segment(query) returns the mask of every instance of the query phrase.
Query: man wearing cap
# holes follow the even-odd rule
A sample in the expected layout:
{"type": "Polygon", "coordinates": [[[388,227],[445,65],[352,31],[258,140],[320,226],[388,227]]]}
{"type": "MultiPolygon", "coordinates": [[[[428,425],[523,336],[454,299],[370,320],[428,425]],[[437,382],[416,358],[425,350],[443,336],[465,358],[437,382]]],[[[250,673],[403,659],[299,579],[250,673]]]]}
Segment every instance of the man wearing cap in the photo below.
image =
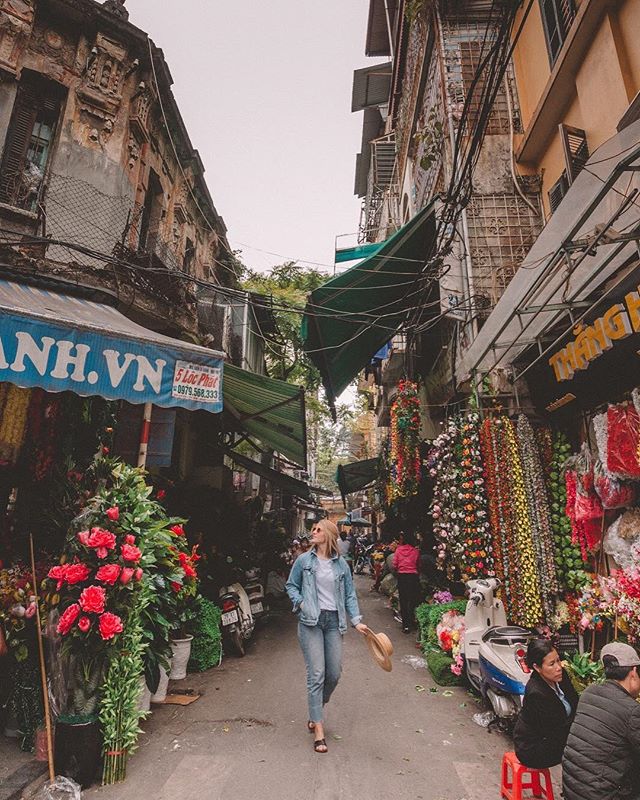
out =
{"type": "Polygon", "coordinates": [[[640,705],[636,700],[640,695],[640,658],[632,646],[618,642],[605,645],[600,654],[607,680],[603,683],[590,686],[581,695],[574,721],[569,734],[563,760],[563,791],[565,800],[640,800],[640,705]]]}

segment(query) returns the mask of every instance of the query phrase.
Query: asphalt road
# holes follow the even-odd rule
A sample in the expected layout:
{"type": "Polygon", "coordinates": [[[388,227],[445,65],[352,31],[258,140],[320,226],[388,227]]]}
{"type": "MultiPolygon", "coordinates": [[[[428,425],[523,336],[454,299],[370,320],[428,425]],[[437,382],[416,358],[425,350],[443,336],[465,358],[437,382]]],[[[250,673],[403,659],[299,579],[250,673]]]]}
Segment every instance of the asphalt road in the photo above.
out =
{"type": "Polygon", "coordinates": [[[490,733],[473,722],[472,716],[482,709],[464,689],[437,689],[426,668],[415,670],[401,658],[419,654],[413,636],[403,635],[381,596],[369,593],[370,580],[364,577],[356,580],[365,622],[374,630],[387,632],[395,646],[393,672],[384,672],[372,662],[364,640],[352,630],[346,635],[343,677],[328,708],[327,731],[329,754],[314,754],[311,734],[306,732],[306,704],[303,660],[297,643],[295,618],[286,610],[276,615],[253,639],[244,659],[225,657],[221,667],[200,675],[192,675],[173,688],[188,687],[202,692],[202,697],[189,706],[155,706],[137,752],[131,759],[125,784],[88,790],[85,797],[115,800],[146,797],[161,800],[371,800],[498,800],[501,756],[510,743],[500,733],[490,733]]]}

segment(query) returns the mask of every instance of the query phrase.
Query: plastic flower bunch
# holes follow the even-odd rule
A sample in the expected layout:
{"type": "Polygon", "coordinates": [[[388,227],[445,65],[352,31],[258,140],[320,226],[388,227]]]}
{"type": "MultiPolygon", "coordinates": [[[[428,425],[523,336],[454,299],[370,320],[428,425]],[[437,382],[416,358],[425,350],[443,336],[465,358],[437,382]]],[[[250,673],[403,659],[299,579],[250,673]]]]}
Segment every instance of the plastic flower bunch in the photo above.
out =
{"type": "Polygon", "coordinates": [[[0,569],[0,624],[4,627],[7,643],[17,661],[24,661],[29,656],[27,633],[27,624],[36,616],[36,601],[32,585],[33,581],[29,570],[25,565],[19,564],[8,569],[0,569]]]}
{"type": "Polygon", "coordinates": [[[464,641],[465,624],[463,615],[454,610],[444,612],[440,622],[436,627],[436,632],[438,639],[438,643],[443,651],[451,655],[454,661],[451,667],[453,673],[459,675],[462,673],[463,660],[462,657],[462,649],[464,641]]]}
{"type": "Polygon", "coordinates": [[[613,612],[614,596],[612,591],[616,588],[608,581],[602,581],[594,575],[592,581],[585,587],[578,598],[577,607],[579,618],[579,628],[581,632],[588,630],[600,631],[604,626],[605,621],[610,620],[613,612]]]}
{"type": "Polygon", "coordinates": [[[430,465],[429,474],[433,482],[433,496],[430,509],[433,520],[433,529],[436,540],[436,558],[439,568],[444,569],[453,555],[456,540],[461,532],[458,517],[457,487],[458,471],[454,455],[454,445],[457,433],[455,422],[450,419],[446,428],[434,441],[428,456],[430,465]]]}

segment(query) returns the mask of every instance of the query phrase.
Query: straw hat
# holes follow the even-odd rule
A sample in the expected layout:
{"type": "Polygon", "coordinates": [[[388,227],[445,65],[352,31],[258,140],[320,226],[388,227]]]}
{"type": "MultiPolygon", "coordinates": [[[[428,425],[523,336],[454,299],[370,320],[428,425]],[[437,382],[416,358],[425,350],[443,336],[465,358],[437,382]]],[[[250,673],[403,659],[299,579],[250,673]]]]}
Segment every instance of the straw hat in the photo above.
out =
{"type": "Polygon", "coordinates": [[[375,633],[369,629],[365,633],[366,642],[373,657],[375,662],[383,669],[389,673],[392,669],[391,655],[393,654],[393,646],[388,636],[384,633],[375,633]]]}

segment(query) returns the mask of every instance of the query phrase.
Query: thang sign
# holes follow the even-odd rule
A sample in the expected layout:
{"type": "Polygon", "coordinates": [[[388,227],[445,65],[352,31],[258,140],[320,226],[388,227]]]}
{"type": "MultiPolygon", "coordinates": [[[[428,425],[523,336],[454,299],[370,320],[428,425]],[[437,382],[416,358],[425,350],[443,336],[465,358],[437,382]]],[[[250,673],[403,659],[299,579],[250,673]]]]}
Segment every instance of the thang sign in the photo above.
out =
{"type": "Polygon", "coordinates": [[[0,313],[0,381],[8,381],[24,387],[40,387],[48,391],[72,391],[83,396],[97,395],[109,399],[121,399],[138,404],[148,402],[161,406],[174,406],[218,412],[222,411],[222,360],[203,354],[202,363],[185,362],[181,359],[190,355],[188,348],[182,348],[180,342],[171,340],[150,341],[114,336],[109,332],[86,328],[66,328],[59,324],[0,313]]]}
{"type": "Polygon", "coordinates": [[[638,291],[632,291],[625,296],[624,301],[613,305],[600,317],[589,325],[579,325],[574,330],[574,339],[549,359],[549,364],[553,368],[555,377],[558,382],[571,380],[577,371],[586,370],[591,362],[613,347],[614,343],[640,331],[640,295],[638,291]]]}

